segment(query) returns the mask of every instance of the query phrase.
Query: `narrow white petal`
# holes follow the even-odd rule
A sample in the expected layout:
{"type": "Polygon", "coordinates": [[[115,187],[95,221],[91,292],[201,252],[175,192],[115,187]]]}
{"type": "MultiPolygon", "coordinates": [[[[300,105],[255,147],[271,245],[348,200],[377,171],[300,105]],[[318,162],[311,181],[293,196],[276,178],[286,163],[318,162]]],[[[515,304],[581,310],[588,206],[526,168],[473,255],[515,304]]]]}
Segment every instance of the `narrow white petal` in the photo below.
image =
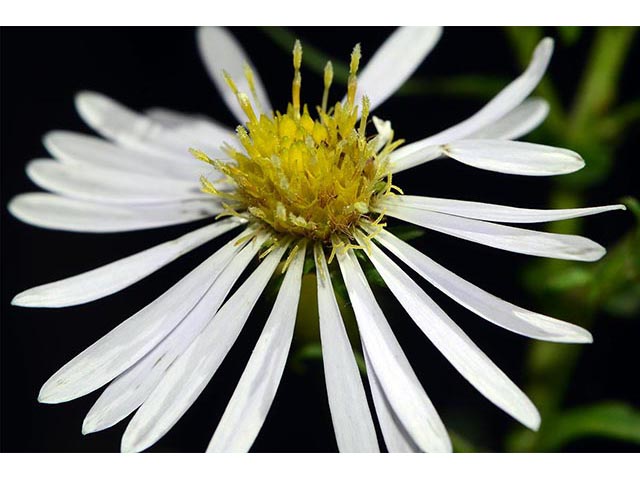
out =
{"type": "Polygon", "coordinates": [[[436,231],[495,248],[525,254],[550,258],[586,261],[595,261],[601,258],[606,252],[602,246],[584,237],[573,235],[559,234],[530,230],[502,225],[407,207],[394,206],[385,208],[385,214],[436,231]]]}
{"type": "Polygon", "coordinates": [[[375,245],[370,245],[370,249],[367,253],[371,261],[387,286],[423,332],[436,347],[458,371],[467,380],[490,401],[529,428],[537,430],[540,423],[540,417],[538,411],[529,399],[472,341],[451,319],[420,287],[375,245]]]}
{"type": "Polygon", "coordinates": [[[215,145],[219,148],[224,142],[228,142],[235,138],[235,131],[203,115],[183,113],[160,107],[155,107],[144,111],[150,118],[166,126],[184,134],[187,137],[209,144],[215,145]]]}
{"type": "Polygon", "coordinates": [[[227,219],[201,228],[180,237],[92,270],[65,279],[34,287],[16,295],[11,303],[18,306],[29,307],[42,307],[55,308],[83,304],[109,295],[119,291],[137,282],[188,252],[238,226],[241,222],[234,219],[227,219]]]}
{"type": "Polygon", "coordinates": [[[123,436],[121,448],[124,452],[144,450],[155,443],[176,423],[197,398],[215,373],[240,333],[250,313],[276,268],[287,246],[281,246],[269,254],[252,274],[223,306],[190,346],[173,364],[167,371],[164,377],[137,412],[129,424],[123,436]]]}
{"type": "Polygon", "coordinates": [[[40,159],[31,161],[26,168],[27,174],[32,181],[42,188],[67,197],[99,203],[134,205],[166,203],[174,203],[184,200],[212,198],[201,192],[196,177],[192,181],[176,180],[151,176],[144,174],[94,166],[74,165],[67,165],[54,160],[40,159]]]}
{"type": "Polygon", "coordinates": [[[246,116],[239,105],[235,95],[224,79],[223,71],[227,72],[233,79],[240,92],[250,95],[250,88],[245,76],[245,66],[249,66],[253,70],[256,92],[263,111],[267,113],[271,112],[272,108],[263,85],[256,69],[251,63],[247,55],[237,40],[226,29],[219,27],[203,27],[198,30],[197,40],[200,53],[206,68],[224,101],[240,123],[245,124],[246,116]]]}
{"type": "Polygon", "coordinates": [[[202,297],[219,274],[237,253],[239,247],[235,245],[237,238],[219,250],[148,306],[139,311],[78,355],[59,370],[43,385],[38,400],[44,403],[58,403],[74,399],[96,390],[133,365],[160,342],[185,316],[202,297]]]}
{"type": "Polygon", "coordinates": [[[375,238],[379,242],[407,265],[451,298],[481,317],[503,328],[528,337],[548,341],[574,343],[590,343],[592,338],[589,332],[582,328],[560,320],[527,310],[507,302],[483,290],[446,269],[407,243],[399,239],[390,233],[383,230],[375,238]]]}
{"type": "Polygon", "coordinates": [[[110,427],[125,418],[140,406],[161,381],[166,371],[173,363],[189,346],[215,314],[237,280],[258,252],[265,237],[260,237],[251,242],[236,255],[215,280],[204,296],[179,324],[155,347],[134,365],[114,379],[98,399],[87,415],[83,423],[83,433],[90,433],[110,427]]]}
{"type": "Polygon", "coordinates": [[[439,158],[443,156],[443,152],[440,145],[425,144],[427,145],[421,145],[415,148],[407,149],[401,148],[391,153],[390,157],[390,169],[393,174],[397,173],[439,158]]]}
{"type": "Polygon", "coordinates": [[[63,163],[75,166],[81,165],[111,168],[128,172],[135,172],[147,175],[185,180],[197,183],[200,174],[213,174],[212,169],[196,159],[188,152],[169,156],[159,155],[128,149],[103,139],[89,135],[74,132],[62,131],[54,131],[46,134],[43,140],[45,146],[51,155],[63,163]]]}
{"type": "Polygon", "coordinates": [[[516,141],[485,139],[470,139],[457,141],[442,147],[442,152],[447,156],[473,167],[503,173],[519,175],[540,176],[558,175],[571,173],[581,169],[585,164],[580,155],[570,150],[549,146],[516,141]]]}
{"type": "Polygon", "coordinates": [[[375,411],[380,425],[385,444],[389,453],[417,453],[421,451],[404,427],[394,412],[380,385],[364,345],[363,350],[369,383],[375,407],[375,411]]]}
{"type": "Polygon", "coordinates": [[[539,98],[529,98],[497,121],[473,133],[470,137],[475,138],[515,139],[523,136],[537,128],[545,119],[549,112],[549,106],[545,99],[539,98]]]}
{"type": "Polygon", "coordinates": [[[319,246],[316,246],[315,255],[318,307],[322,354],[329,405],[337,443],[340,452],[379,452],[379,448],[374,425],[360,374],[335,296],[324,254],[319,246]]]}
{"type": "Polygon", "coordinates": [[[100,204],[63,197],[53,194],[37,192],[21,194],[13,198],[8,206],[9,211],[16,217],[26,223],[40,227],[67,231],[101,233],[141,230],[190,222],[213,216],[223,211],[220,204],[213,199],[183,201],[174,204],[129,206],[100,204]]]}
{"type": "Polygon", "coordinates": [[[361,104],[362,96],[367,95],[371,101],[370,110],[372,111],[394,93],[411,75],[431,51],[440,38],[442,31],[441,27],[422,27],[411,26],[399,28],[388,37],[367,63],[358,76],[358,86],[356,96],[356,104],[361,104]]]}
{"type": "Polygon", "coordinates": [[[248,452],[263,425],[274,398],[281,379],[292,340],[298,306],[306,248],[302,247],[297,253],[289,266],[268,319],[243,373],[208,446],[207,452],[248,452]]]}
{"type": "Polygon", "coordinates": [[[342,274],[356,318],[363,343],[370,357],[371,363],[382,388],[393,410],[413,440],[420,449],[429,452],[451,452],[451,444],[444,425],[411,367],[377,303],[352,250],[337,255],[342,274]]]}
{"type": "Polygon", "coordinates": [[[381,208],[392,207],[405,207],[437,212],[473,219],[509,223],[537,223],[567,219],[587,216],[614,210],[626,210],[625,206],[620,204],[586,208],[545,210],[546,209],[530,209],[499,205],[449,199],[404,195],[384,198],[380,203],[381,208]]]}
{"type": "Polygon", "coordinates": [[[204,148],[213,156],[218,156],[219,152],[216,145],[193,144],[193,139],[186,137],[179,131],[168,128],[146,116],[136,112],[100,93],[86,91],[79,93],[76,97],[76,107],[80,115],[86,123],[103,136],[121,145],[131,149],[156,155],[168,156],[183,155],[191,148],[204,148]]]}
{"type": "MultiPolygon", "coordinates": [[[[391,156],[391,160],[395,165],[394,171],[398,172],[417,165],[424,162],[419,160],[421,150],[428,146],[445,144],[453,141],[472,136],[481,129],[486,128],[506,115],[523,102],[536,87],[544,75],[553,51],[553,39],[545,38],[538,45],[535,50],[530,64],[523,74],[513,81],[472,117],[437,134],[399,148],[391,156]]],[[[427,162],[430,157],[425,157],[427,162]]]]}

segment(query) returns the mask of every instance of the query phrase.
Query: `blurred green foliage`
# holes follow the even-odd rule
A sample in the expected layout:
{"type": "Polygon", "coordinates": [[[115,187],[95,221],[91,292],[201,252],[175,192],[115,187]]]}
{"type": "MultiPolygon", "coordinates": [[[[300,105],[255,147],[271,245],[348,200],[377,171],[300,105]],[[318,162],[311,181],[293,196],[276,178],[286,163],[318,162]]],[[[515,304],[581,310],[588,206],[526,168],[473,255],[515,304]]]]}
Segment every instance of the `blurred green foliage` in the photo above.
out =
{"type": "MultiPolygon", "coordinates": [[[[628,63],[630,50],[637,29],[629,27],[604,27],[590,30],[588,38],[584,38],[588,29],[579,27],[559,27],[551,32],[535,27],[508,27],[504,29],[506,39],[523,69],[528,63],[532,52],[539,41],[548,34],[559,39],[555,49],[570,49],[580,43],[589,45],[582,71],[577,72],[578,86],[570,102],[563,100],[549,72],[534,93],[548,100],[550,111],[548,118],[530,137],[533,141],[567,148],[580,152],[589,167],[574,174],[555,178],[548,199],[549,208],[575,208],[585,206],[593,189],[606,182],[613,168],[616,151],[630,134],[630,127],[640,121],[640,99],[618,99],[621,74],[628,63]]],[[[524,285],[538,301],[540,311],[590,329],[602,310],[613,316],[629,319],[640,315],[640,203],[633,196],[620,199],[635,217],[635,225],[613,245],[603,259],[593,264],[574,264],[548,259],[532,259],[523,272],[524,285]]],[[[551,452],[560,451],[571,442],[584,437],[600,436],[640,444],[640,409],[616,400],[572,407],[565,407],[565,397],[583,347],[531,341],[527,354],[525,391],[539,408],[543,421],[538,433],[517,426],[505,439],[503,449],[507,451],[551,452]]],[[[399,91],[399,95],[437,95],[488,100],[508,83],[509,79],[485,75],[459,75],[423,78],[413,76],[399,91]]],[[[327,59],[333,62],[335,82],[347,83],[348,66],[305,41],[305,54],[303,58],[307,68],[321,76],[327,59]]],[[[350,309],[345,307],[348,297],[340,276],[331,276],[353,345],[359,345],[355,323],[350,309]]],[[[304,368],[304,362],[321,360],[321,348],[317,336],[296,350],[292,361],[296,368],[304,368]]],[[[267,26],[264,30],[270,39],[288,52],[296,38],[288,29],[267,26]]],[[[550,224],[548,229],[557,233],[580,234],[584,227],[584,218],[550,224]]],[[[450,431],[455,452],[472,452],[482,450],[466,438],[463,431],[450,431]]],[[[424,234],[419,228],[401,227],[395,234],[407,241],[424,234]]],[[[379,274],[363,260],[366,275],[373,286],[385,286],[379,274]]],[[[361,355],[357,353],[360,369],[365,371],[361,355]]],[[[317,323],[317,314],[308,321],[317,323]]]]}

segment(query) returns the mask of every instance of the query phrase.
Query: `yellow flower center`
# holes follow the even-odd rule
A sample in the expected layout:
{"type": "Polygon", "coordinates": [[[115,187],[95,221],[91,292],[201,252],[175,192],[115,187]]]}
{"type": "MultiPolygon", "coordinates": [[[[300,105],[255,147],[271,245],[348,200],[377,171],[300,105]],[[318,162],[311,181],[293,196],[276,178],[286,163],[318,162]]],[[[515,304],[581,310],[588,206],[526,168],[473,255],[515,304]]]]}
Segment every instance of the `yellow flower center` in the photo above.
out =
{"type": "Polygon", "coordinates": [[[262,112],[255,90],[253,72],[246,66],[245,73],[258,113],[245,93],[239,92],[233,80],[225,73],[225,77],[247,117],[246,125],[237,127],[237,136],[242,148],[225,145],[224,150],[234,162],[212,160],[201,152],[193,151],[196,157],[209,163],[224,174],[224,181],[232,185],[230,190],[216,186],[206,178],[201,178],[203,190],[221,198],[227,214],[238,215],[267,224],[274,231],[286,236],[301,237],[332,244],[350,245],[355,236],[355,230],[360,222],[375,222],[381,219],[371,215],[372,207],[380,197],[390,194],[393,188],[388,158],[389,153],[402,142],[393,140],[393,132],[388,125],[374,118],[377,127],[387,127],[369,138],[365,134],[369,113],[369,100],[363,96],[360,116],[359,106],[355,104],[357,70],[360,59],[360,46],[355,46],[351,58],[346,101],[327,109],[328,96],[333,77],[332,64],[327,62],[324,73],[324,92],[321,106],[316,107],[317,118],[312,117],[307,106],[300,105],[302,47],[297,41],[293,51],[294,76],[291,102],[284,113],[262,112]]]}

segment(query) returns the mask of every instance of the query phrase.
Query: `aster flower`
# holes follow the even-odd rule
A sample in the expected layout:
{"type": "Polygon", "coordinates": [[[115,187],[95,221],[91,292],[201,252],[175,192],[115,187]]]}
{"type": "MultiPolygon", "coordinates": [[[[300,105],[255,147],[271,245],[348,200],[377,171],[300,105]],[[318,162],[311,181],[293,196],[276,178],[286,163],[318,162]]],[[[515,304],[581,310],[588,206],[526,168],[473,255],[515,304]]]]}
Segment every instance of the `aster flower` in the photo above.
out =
{"type": "Polygon", "coordinates": [[[315,110],[301,102],[301,44],[294,44],[292,98],[284,110],[273,109],[260,79],[238,42],[224,28],[199,29],[198,44],[207,69],[227,105],[241,124],[235,132],[209,119],[158,108],[140,115],[98,93],[82,92],[75,99],[80,116],[105,139],[69,132],[52,132],[45,137],[45,145],[55,160],[35,160],[26,167],[30,179],[51,193],[26,193],[13,199],[8,208],[18,219],[45,228],[98,233],[147,229],[211,218],[213,222],[178,238],[85,273],[18,293],[12,304],[28,307],[64,307],[93,301],[126,288],[184,254],[234,229],[237,235],[156,300],[120,324],[57,371],[42,387],[38,400],[46,404],[69,401],[108,385],[84,419],[84,434],[108,428],[135,412],[122,438],[122,451],[142,451],[157,442],[182,416],[207,385],[226,356],[272,276],[283,271],[283,279],[261,335],[210,442],[208,451],[249,451],[265,419],[282,375],[293,336],[305,259],[313,260],[317,282],[318,313],[327,391],[339,451],[380,451],[372,414],[332,285],[339,271],[357,321],[375,413],[388,451],[451,451],[451,444],[441,419],[408,362],[370,288],[355,252],[363,252],[416,324],[443,355],[486,398],[527,427],[537,430],[541,418],[529,399],[426,294],[405,271],[407,267],[478,316],[520,335],[545,341],[583,343],[593,341],[586,329],[507,303],[457,276],[385,229],[388,216],[493,248],[537,256],[595,262],[606,252],[603,247],[583,237],[542,232],[502,224],[535,223],[579,217],[624,208],[620,205],[564,210],[539,210],[403,194],[393,174],[444,157],[476,168],[509,174],[539,176],[568,174],[585,166],[579,154],[565,149],[516,141],[543,121],[549,108],[543,99],[528,98],[546,71],[553,49],[553,40],[545,39],[536,47],[529,68],[472,117],[435,135],[408,144],[396,139],[391,124],[370,114],[403,83],[436,45],[441,29],[408,27],[393,32],[358,75],[361,54],[359,45],[352,51],[346,96],[339,102],[328,102],[333,75],[330,62],[325,69],[323,98],[315,110]],[[235,285],[257,256],[262,260],[241,285],[235,285]],[[377,133],[366,132],[372,122],[377,133]]]}

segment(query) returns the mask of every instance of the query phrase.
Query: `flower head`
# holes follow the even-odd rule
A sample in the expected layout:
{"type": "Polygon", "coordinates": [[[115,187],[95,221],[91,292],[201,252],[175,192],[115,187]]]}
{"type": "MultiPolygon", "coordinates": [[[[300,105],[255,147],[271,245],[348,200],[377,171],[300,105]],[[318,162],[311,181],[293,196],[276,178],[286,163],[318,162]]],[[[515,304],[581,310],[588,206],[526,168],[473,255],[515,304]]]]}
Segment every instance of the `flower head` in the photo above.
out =
{"type": "Polygon", "coordinates": [[[336,438],[340,451],[380,451],[374,421],[332,284],[339,272],[355,313],[376,417],[388,451],[451,451],[451,445],[444,424],[409,364],[369,286],[355,251],[360,249],[419,328],[458,371],[490,401],[528,427],[537,430],[541,418],[529,399],[383,249],[463,306],[496,325],[527,337],[556,342],[591,342],[591,334],[580,327],[507,303],[457,276],[385,229],[389,216],[486,246],[537,256],[584,261],[599,260],[605,249],[588,239],[502,225],[560,220],[624,208],[620,205],[564,210],[538,210],[403,194],[392,175],[439,158],[448,158],[476,168],[511,174],[540,176],[572,173],[585,165],[579,154],[561,148],[514,141],[537,126],[549,111],[545,100],[527,98],[542,78],[552,53],[553,43],[549,38],[540,42],[526,71],[472,117],[437,134],[400,146],[389,123],[372,116],[371,112],[408,78],[438,41],[440,28],[398,28],[360,71],[361,46],[353,48],[346,97],[333,104],[329,102],[333,71],[329,62],[324,71],[324,92],[316,109],[301,103],[302,45],[294,44],[291,101],[283,110],[273,110],[257,73],[234,38],[222,28],[199,29],[198,42],[206,65],[224,100],[240,122],[235,132],[207,119],[164,110],[136,113],[99,94],[84,92],[76,97],[79,114],[107,140],[66,132],[53,132],[44,141],[55,160],[34,161],[26,168],[31,179],[50,192],[17,196],[8,207],[17,218],[42,227],[89,232],[129,231],[213,218],[213,222],[176,239],[77,276],[32,288],[14,297],[13,304],[31,307],[62,307],[89,302],[124,289],[187,252],[234,229],[241,228],[231,240],[151,304],[136,313],[62,367],[43,386],[38,400],[47,404],[71,400],[108,385],[83,422],[84,434],[108,428],[136,411],[122,438],[123,451],[142,451],[155,443],[175,424],[208,384],[234,343],[272,275],[285,271],[277,296],[254,351],[209,444],[208,451],[248,451],[266,418],[284,369],[293,334],[306,258],[312,260],[317,284],[318,312],[327,390],[336,438]],[[235,285],[255,257],[262,260],[239,287],[235,285]],[[377,133],[367,132],[370,116],[377,133]]]}

